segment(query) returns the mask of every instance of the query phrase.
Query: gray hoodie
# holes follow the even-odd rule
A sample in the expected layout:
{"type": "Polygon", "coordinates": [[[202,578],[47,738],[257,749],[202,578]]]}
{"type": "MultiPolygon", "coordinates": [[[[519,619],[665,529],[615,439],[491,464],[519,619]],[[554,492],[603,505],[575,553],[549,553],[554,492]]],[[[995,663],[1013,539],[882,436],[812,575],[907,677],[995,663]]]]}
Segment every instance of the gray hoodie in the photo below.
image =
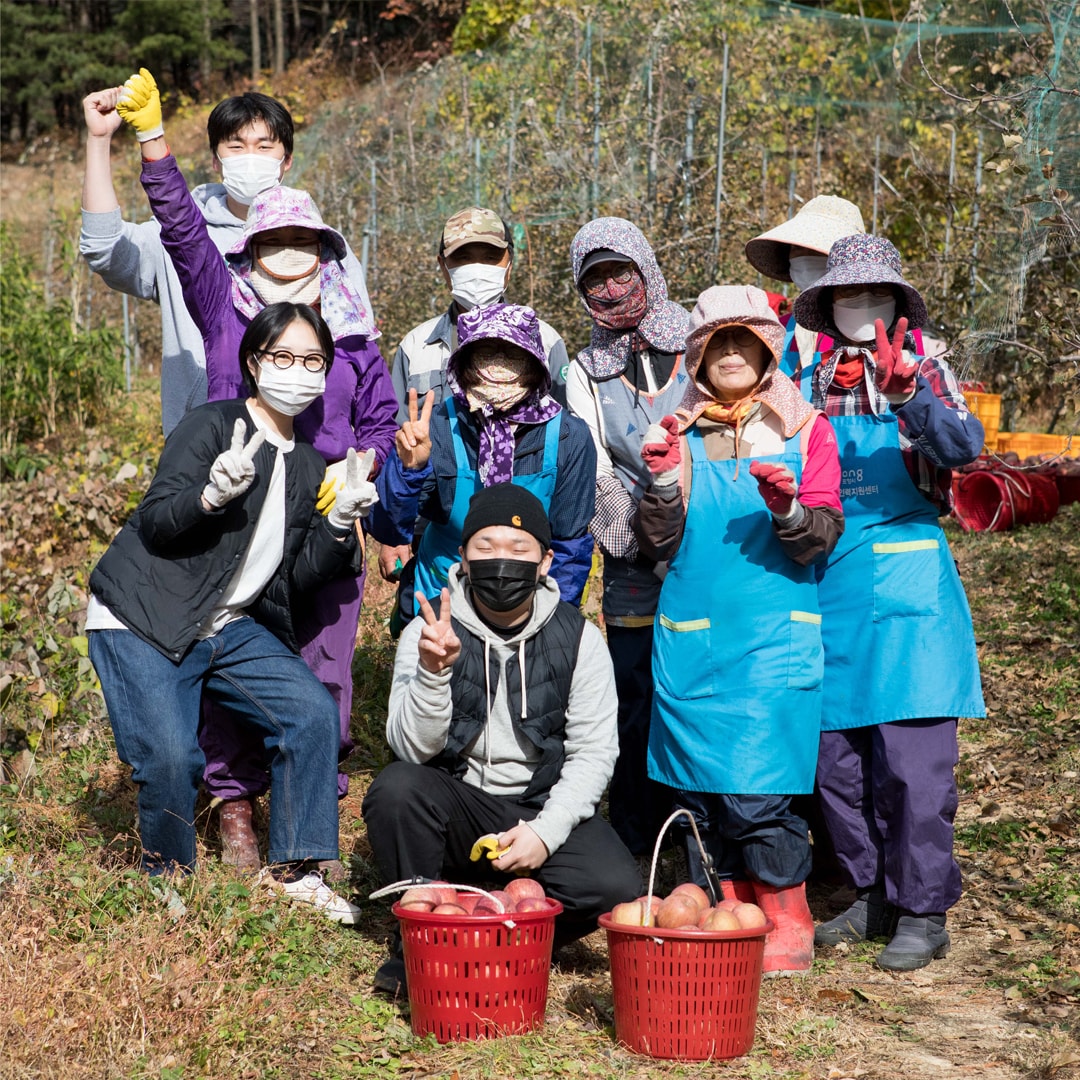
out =
{"type": "MultiPolygon", "coordinates": [[[[560,776],[539,814],[529,823],[551,853],[560,848],[574,827],[594,814],[618,756],[617,703],[612,665],[602,634],[594,624],[585,622],[565,714],[565,757],[560,776]]],[[[386,731],[389,744],[400,759],[415,763],[425,763],[444,750],[452,714],[451,683],[453,668],[433,675],[418,663],[418,645],[424,620],[416,617],[402,632],[396,655],[386,731]]],[[[524,793],[541,756],[534,746],[518,734],[510,718],[504,679],[499,685],[482,733],[463,751],[466,764],[465,782],[495,796],[513,797],[524,793]]],[[[483,641],[500,663],[522,655],[522,643],[535,635],[552,616],[559,602],[558,585],[544,577],[536,593],[532,614],[518,633],[506,640],[492,633],[475,613],[460,565],[451,568],[449,586],[452,613],[463,625],[483,641]]]]}
{"type": "MultiPolygon", "coordinates": [[[[83,211],[79,250],[90,268],[114,290],[161,305],[162,352],[161,369],[162,426],[167,436],[187,411],[207,401],[207,372],[202,336],[188,312],[176,272],[160,241],[160,226],[155,219],[139,223],[125,221],[119,208],[104,212],[83,211]]],[[[210,236],[222,254],[243,235],[244,220],[234,216],[228,208],[225,187],[217,182],[196,186],[191,193],[208,224],[210,236]]],[[[343,264],[351,282],[357,287],[368,312],[371,308],[360,263],[349,248],[343,264]]]]}

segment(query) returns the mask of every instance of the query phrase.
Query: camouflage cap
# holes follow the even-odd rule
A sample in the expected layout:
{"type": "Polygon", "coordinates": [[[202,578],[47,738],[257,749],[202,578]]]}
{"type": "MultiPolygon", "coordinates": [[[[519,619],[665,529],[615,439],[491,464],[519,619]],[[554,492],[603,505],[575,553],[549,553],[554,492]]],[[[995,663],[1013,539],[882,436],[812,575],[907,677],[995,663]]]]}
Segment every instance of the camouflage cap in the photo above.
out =
{"type": "Polygon", "coordinates": [[[442,231],[439,251],[440,255],[449,255],[468,243],[483,243],[501,250],[512,248],[508,229],[500,216],[492,210],[479,207],[470,207],[456,213],[447,220],[442,231]]]}

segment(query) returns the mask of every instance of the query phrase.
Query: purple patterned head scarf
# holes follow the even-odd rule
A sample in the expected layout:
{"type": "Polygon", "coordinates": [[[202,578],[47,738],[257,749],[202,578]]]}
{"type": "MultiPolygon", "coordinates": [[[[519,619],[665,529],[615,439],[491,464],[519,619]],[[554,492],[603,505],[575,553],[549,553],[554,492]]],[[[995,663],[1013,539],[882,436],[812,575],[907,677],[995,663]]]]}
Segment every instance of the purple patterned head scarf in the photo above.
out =
{"type": "Polygon", "coordinates": [[[321,241],[319,310],[336,340],[351,336],[364,336],[370,339],[379,336],[374,320],[359,291],[350,280],[342,264],[348,250],[343,235],[325,224],[310,194],[302,190],[278,185],[257,195],[250,207],[242,235],[226,252],[227,264],[232,276],[232,292],[234,308],[248,319],[254,318],[266,305],[253,286],[251,273],[252,261],[250,242],[258,233],[289,226],[305,227],[319,233],[321,241]]]}
{"type": "Polygon", "coordinates": [[[667,286],[650,245],[640,230],[631,221],[616,217],[602,217],[589,222],[578,231],[571,244],[571,264],[575,283],[581,296],[582,265],[588,255],[597,250],[610,250],[630,258],[640,271],[645,281],[647,293],[646,313],[635,327],[619,330],[607,330],[593,321],[590,345],[579,354],[578,361],[589,376],[600,380],[621,374],[629,363],[636,339],[661,352],[674,353],[683,351],[689,324],[689,312],[667,298],[667,286]]]}
{"type": "Polygon", "coordinates": [[[512,480],[515,444],[513,424],[544,424],[559,413],[561,406],[549,396],[551,380],[537,314],[530,308],[518,305],[496,304],[463,312],[457,320],[458,347],[449,359],[447,381],[458,409],[475,417],[479,425],[478,473],[483,487],[512,480]],[[498,412],[488,403],[473,409],[459,380],[460,369],[469,364],[474,345],[485,340],[503,342],[523,350],[543,371],[541,385],[505,412],[498,412]]]}

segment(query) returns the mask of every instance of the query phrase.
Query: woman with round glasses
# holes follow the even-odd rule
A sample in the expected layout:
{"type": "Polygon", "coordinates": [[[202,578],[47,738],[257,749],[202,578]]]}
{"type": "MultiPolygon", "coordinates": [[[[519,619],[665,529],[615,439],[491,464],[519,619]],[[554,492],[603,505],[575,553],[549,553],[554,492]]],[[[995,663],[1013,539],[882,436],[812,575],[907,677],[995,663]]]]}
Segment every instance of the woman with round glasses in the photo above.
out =
{"type": "MultiPolygon", "coordinates": [[[[642,455],[653,481],[639,503],[636,530],[642,553],[669,564],[657,606],[653,661],[654,694],[648,753],[648,775],[676,789],[676,803],[692,812],[711,860],[739,898],[757,902],[775,924],[766,941],[763,969],[769,975],[805,973],[813,961],[814,926],[804,894],[811,860],[807,823],[791,809],[791,796],[813,791],[820,721],[823,656],[815,567],[834,547],[843,530],[837,445],[829,422],[778,369],[785,333],[762,290],[745,285],[708,288],[696,302],[686,347],[686,371],[692,382],[676,414],[646,431],[642,455]]],[[[706,871],[695,843],[687,848],[693,880],[705,886],[706,871]]]]}
{"type": "Polygon", "coordinates": [[[90,657],[99,676],[120,758],[130,766],[137,789],[142,868],[152,875],[191,872],[196,864],[195,803],[205,761],[198,738],[201,703],[210,700],[227,708],[263,750],[273,780],[268,853],[272,879],[288,898],[313,905],[338,922],[356,923],[361,911],[324,885],[317,864],[338,858],[338,811],[334,788],[338,745],[336,704],[299,656],[293,625],[296,600],[338,574],[354,578],[363,555],[355,521],[369,510],[375,494],[355,461],[334,510],[325,517],[315,510],[316,492],[325,467],[320,455],[294,432],[295,405],[321,397],[326,373],[333,370],[334,343],[325,322],[308,306],[279,303],[262,310],[252,321],[240,342],[238,363],[246,398],[208,403],[187,413],[167,439],[149,490],[91,573],[87,622],[90,657]]]}
{"type": "MultiPolygon", "coordinates": [[[[341,234],[325,225],[309,193],[276,185],[253,199],[241,238],[222,257],[166,143],[160,121],[159,94],[152,76],[144,69],[126,83],[116,108],[135,130],[142,150],[142,182],[183,289],[185,303],[204,340],[209,401],[241,397],[245,391],[235,355],[247,326],[267,305],[281,301],[307,304],[317,309],[331,330],[338,359],[325,373],[325,392],[314,401],[282,400],[280,404],[293,412],[297,433],[312,443],[330,467],[319,509],[330,510],[347,450],[373,451],[377,470],[393,448],[397,406],[387,367],[373,338],[378,334],[371,314],[344,271],[346,244],[341,234]]],[[[306,596],[297,616],[302,655],[338,703],[342,760],[351,750],[350,720],[352,696],[351,665],[363,592],[364,569],[354,578],[336,580],[306,596]]],[[[224,860],[244,868],[258,867],[258,851],[251,825],[252,799],[268,787],[265,759],[258,741],[243,736],[222,710],[215,710],[214,723],[205,725],[206,784],[211,796],[224,802],[221,817],[224,860]]],[[[278,379],[279,363],[259,362],[259,382],[278,379]]],[[[348,789],[347,775],[338,773],[339,795],[348,789]]]]}
{"type": "MultiPolygon", "coordinates": [[[[567,414],[550,394],[551,380],[538,317],[531,308],[515,305],[493,305],[463,312],[457,320],[458,346],[450,358],[447,371],[448,394],[436,409],[431,391],[420,406],[415,390],[410,390],[409,417],[397,437],[396,449],[376,483],[381,502],[371,520],[372,535],[382,543],[400,544],[412,531],[417,515],[428,520],[414,563],[414,592],[433,599],[448,584],[449,569],[460,560],[461,532],[470,499],[479,489],[509,481],[527,488],[541,501],[551,523],[553,559],[548,575],[557,583],[563,600],[578,604],[591,566],[593,542],[588,530],[594,507],[595,450],[584,422],[567,414]]],[[[413,611],[419,613],[419,602],[414,598],[413,611]]]]}

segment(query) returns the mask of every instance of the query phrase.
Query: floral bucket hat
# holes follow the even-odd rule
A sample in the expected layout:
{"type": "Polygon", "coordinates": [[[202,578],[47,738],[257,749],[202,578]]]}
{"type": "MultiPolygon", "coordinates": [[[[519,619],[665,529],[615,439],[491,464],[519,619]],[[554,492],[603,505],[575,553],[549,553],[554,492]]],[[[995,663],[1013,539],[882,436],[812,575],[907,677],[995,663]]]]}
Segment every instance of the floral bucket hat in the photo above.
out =
{"type": "Polygon", "coordinates": [[[812,286],[801,293],[794,303],[795,322],[809,330],[835,334],[831,305],[832,289],[837,286],[890,284],[899,292],[896,317],[907,317],[910,329],[920,328],[927,323],[927,308],[919,292],[902,277],[900,254],[893,244],[885,238],[872,235],[852,235],[836,241],[829,253],[825,275],[812,286]]]}
{"type": "Polygon", "coordinates": [[[250,206],[241,237],[227,250],[226,255],[235,256],[244,252],[253,236],[262,232],[285,227],[304,227],[320,233],[324,244],[329,244],[333,259],[344,260],[348,248],[343,234],[325,224],[311,195],[307,191],[278,185],[257,195],[250,206]]]}
{"type": "Polygon", "coordinates": [[[536,360],[545,374],[549,389],[550,379],[547,357],[541,336],[539,318],[533,309],[522,305],[497,304],[484,307],[471,309],[462,313],[457,320],[458,347],[450,358],[448,367],[456,374],[467,359],[473,345],[484,340],[496,340],[519,347],[536,360]]]}
{"type": "Polygon", "coordinates": [[[810,200],[789,220],[751,240],[745,245],[745,255],[752,266],[764,275],[775,280],[790,281],[790,250],[792,246],[804,247],[826,256],[834,243],[842,237],[865,233],[865,225],[859,208],[853,203],[838,196],[822,195],[810,200]]]}

